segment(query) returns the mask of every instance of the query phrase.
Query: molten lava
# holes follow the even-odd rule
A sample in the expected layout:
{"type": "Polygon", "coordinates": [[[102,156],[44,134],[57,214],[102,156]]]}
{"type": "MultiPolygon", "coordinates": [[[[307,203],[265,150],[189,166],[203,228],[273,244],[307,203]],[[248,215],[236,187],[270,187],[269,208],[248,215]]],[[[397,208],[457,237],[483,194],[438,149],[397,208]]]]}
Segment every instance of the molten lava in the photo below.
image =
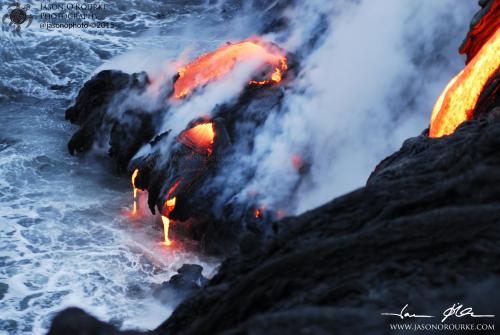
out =
{"type": "Polygon", "coordinates": [[[250,84],[260,84],[277,83],[281,81],[283,74],[287,69],[287,63],[285,55],[277,48],[270,45],[248,40],[239,43],[231,44],[222,47],[212,52],[204,54],[182,68],[178,69],[178,78],[174,84],[174,98],[179,99],[185,97],[194,90],[226,75],[232,71],[237,64],[244,62],[253,62],[257,61],[272,67],[272,69],[269,73],[269,79],[264,81],[257,82],[251,81],[250,84]]]}
{"type": "Polygon", "coordinates": [[[161,218],[163,223],[164,235],[164,241],[161,243],[166,246],[170,246],[172,243],[172,242],[169,238],[169,231],[170,219],[167,217],[162,215],[161,218]]]}
{"type": "Polygon", "coordinates": [[[288,68],[288,66],[285,58],[283,58],[280,62],[280,67],[276,67],[274,71],[271,76],[271,78],[267,80],[259,81],[251,80],[248,84],[259,85],[267,85],[281,82],[283,75],[283,74],[288,68]]]}
{"type": "Polygon", "coordinates": [[[174,209],[176,204],[176,197],[173,197],[165,202],[164,208],[166,209],[167,213],[171,213],[174,209]]]}
{"type": "Polygon", "coordinates": [[[459,50],[460,54],[465,54],[467,57],[466,63],[469,63],[475,56],[488,39],[500,28],[500,0],[493,0],[481,11],[487,10],[480,18],[477,22],[476,18],[467,35],[465,40],[459,50]]]}
{"type": "Polygon", "coordinates": [[[500,70],[500,29],[498,29],[487,41],[459,74],[453,78],[437,101],[432,112],[429,134],[430,137],[439,137],[453,133],[458,126],[463,122],[472,118],[472,113],[480,94],[489,78],[493,76],[496,71],[500,70]]]}
{"type": "Polygon", "coordinates": [[[169,233],[170,221],[169,217],[170,213],[174,210],[176,203],[176,197],[171,197],[179,185],[182,180],[177,180],[169,190],[167,194],[167,199],[163,206],[163,213],[161,216],[164,232],[164,242],[161,243],[164,245],[169,246],[173,243],[169,238],[169,233]]]}
{"type": "Polygon", "coordinates": [[[133,187],[133,209],[132,214],[134,214],[134,216],[137,212],[137,189],[135,185],[135,181],[138,175],[139,171],[138,169],[135,169],[133,173],[131,178],[131,182],[133,187]]]}
{"type": "Polygon", "coordinates": [[[215,136],[214,124],[210,122],[199,124],[185,131],[179,135],[178,140],[183,144],[187,146],[195,151],[199,153],[211,155],[215,136]]]}
{"type": "Polygon", "coordinates": [[[164,245],[169,246],[173,243],[172,242],[169,238],[169,232],[170,220],[168,216],[174,209],[175,207],[176,201],[176,197],[167,200],[164,205],[165,215],[161,215],[164,231],[164,242],[161,243],[164,245]]]}

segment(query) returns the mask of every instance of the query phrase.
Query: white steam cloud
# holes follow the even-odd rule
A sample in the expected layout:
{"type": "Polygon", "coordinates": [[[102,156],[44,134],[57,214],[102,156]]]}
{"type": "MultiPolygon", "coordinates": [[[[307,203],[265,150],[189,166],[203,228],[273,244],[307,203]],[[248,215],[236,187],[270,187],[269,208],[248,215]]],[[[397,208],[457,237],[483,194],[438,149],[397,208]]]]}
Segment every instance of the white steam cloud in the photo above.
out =
{"type": "MultiPolygon", "coordinates": [[[[458,55],[457,50],[468,29],[468,22],[477,8],[475,4],[448,0],[433,1],[370,0],[359,2],[343,2],[313,1],[291,13],[290,18],[297,17],[295,32],[286,44],[292,47],[303,47],[318,19],[326,16],[329,24],[324,43],[302,62],[303,68],[293,88],[286,96],[285,106],[286,112],[270,117],[258,134],[253,152],[242,160],[255,166],[256,173],[251,183],[246,183],[238,198],[244,200],[249,192],[258,190],[263,204],[272,208],[281,208],[286,201],[288,214],[296,214],[320,205],[334,197],[362,186],[377,163],[398,148],[406,138],[419,134],[427,125],[434,102],[447,82],[463,65],[463,57],[458,55]],[[310,173],[297,188],[298,175],[291,163],[292,154],[299,154],[310,166],[310,173]],[[287,198],[291,193],[295,198],[292,203],[287,198]]],[[[234,166],[227,169],[235,176],[241,175],[234,166]]]]}
{"type": "MultiPolygon", "coordinates": [[[[236,160],[229,160],[209,186],[220,189],[216,206],[219,210],[229,201],[246,203],[251,199],[271,209],[282,209],[288,214],[297,214],[322,204],[337,196],[363,185],[377,163],[400,147],[405,139],[416,135],[426,128],[434,102],[448,81],[463,67],[464,59],[457,50],[468,30],[470,19],[478,8],[475,2],[448,0],[391,0],[337,1],[311,0],[297,5],[285,13],[291,25],[287,31],[266,36],[286,49],[299,55],[301,67],[296,79],[286,90],[284,102],[279,110],[267,111],[269,116],[258,131],[252,150],[236,142],[233,147],[241,149],[236,160]],[[292,163],[293,155],[298,155],[309,168],[308,174],[302,177],[292,163]]],[[[194,118],[209,115],[215,105],[230,101],[236,97],[249,79],[252,66],[238,68],[231,76],[209,85],[203,92],[187,101],[170,105],[161,130],[173,129],[173,133],[178,134],[194,118]]],[[[246,13],[230,22],[231,28],[215,29],[185,29],[181,39],[187,40],[199,31],[211,41],[198,50],[193,44],[190,49],[205,51],[229,40],[235,41],[256,34],[252,27],[252,14],[246,13]]],[[[113,61],[119,64],[139,57],[133,53],[113,61]]],[[[160,69],[150,56],[147,60],[147,69],[160,69]]],[[[257,20],[267,20],[265,14],[257,20]]]]}

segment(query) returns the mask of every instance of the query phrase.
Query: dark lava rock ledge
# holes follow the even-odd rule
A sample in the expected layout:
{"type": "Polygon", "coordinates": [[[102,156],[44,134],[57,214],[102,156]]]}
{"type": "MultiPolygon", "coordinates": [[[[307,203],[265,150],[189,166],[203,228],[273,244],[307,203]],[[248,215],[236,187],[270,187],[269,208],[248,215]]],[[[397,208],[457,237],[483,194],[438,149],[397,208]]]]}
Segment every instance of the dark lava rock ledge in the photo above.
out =
{"type": "MultiPolygon", "coordinates": [[[[413,313],[441,315],[444,310],[457,302],[470,305],[477,314],[500,314],[500,261],[500,119],[490,116],[464,123],[453,135],[437,139],[428,138],[426,134],[407,140],[399,151],[380,163],[370,177],[366,186],[305,214],[275,223],[276,237],[262,250],[257,250],[226,260],[217,275],[200,291],[180,304],[169,319],[151,333],[158,334],[355,334],[389,334],[389,323],[398,321],[379,314],[383,312],[399,312],[405,304],[410,304],[413,313]]],[[[468,318],[467,323],[494,321],[468,318]]],[[[52,327],[61,327],[57,318],[52,327]]]]}
{"type": "MultiPolygon", "coordinates": [[[[399,312],[405,304],[410,304],[414,312],[439,315],[454,303],[468,304],[481,313],[500,315],[500,278],[500,150],[500,119],[481,119],[464,124],[451,136],[439,139],[430,139],[424,135],[406,141],[401,150],[380,164],[370,178],[366,186],[303,215],[280,222],[276,226],[279,231],[276,239],[265,251],[228,260],[218,274],[202,292],[181,304],[169,319],[156,330],[158,334],[380,334],[389,333],[389,323],[398,320],[380,316],[382,312],[399,312]]],[[[482,322],[477,319],[468,319],[467,323],[482,322]]]]}

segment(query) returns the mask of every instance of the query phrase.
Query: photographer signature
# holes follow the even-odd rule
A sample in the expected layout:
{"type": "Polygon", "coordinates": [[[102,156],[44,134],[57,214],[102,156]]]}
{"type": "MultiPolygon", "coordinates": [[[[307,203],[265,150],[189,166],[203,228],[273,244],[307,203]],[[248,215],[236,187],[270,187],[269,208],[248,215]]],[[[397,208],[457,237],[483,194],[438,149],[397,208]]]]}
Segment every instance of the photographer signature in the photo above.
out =
{"type": "MultiPolygon", "coordinates": [[[[442,315],[443,315],[441,322],[444,322],[448,317],[453,316],[460,318],[466,316],[477,318],[488,318],[495,317],[495,315],[475,315],[471,307],[464,308],[462,304],[457,303],[443,311],[442,315]]],[[[381,315],[390,316],[396,316],[401,319],[410,318],[433,318],[434,316],[429,315],[425,315],[411,314],[406,311],[408,304],[407,304],[401,309],[400,313],[381,313],[381,315]]]]}

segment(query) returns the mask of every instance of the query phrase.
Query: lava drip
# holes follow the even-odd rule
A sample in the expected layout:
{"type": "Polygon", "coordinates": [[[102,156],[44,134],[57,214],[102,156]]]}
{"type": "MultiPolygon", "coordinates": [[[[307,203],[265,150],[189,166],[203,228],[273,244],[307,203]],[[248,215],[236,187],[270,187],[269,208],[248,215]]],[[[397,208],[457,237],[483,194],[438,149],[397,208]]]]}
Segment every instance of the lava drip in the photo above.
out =
{"type": "Polygon", "coordinates": [[[164,231],[164,242],[161,243],[164,245],[169,246],[173,243],[172,242],[169,238],[170,221],[169,217],[168,217],[170,213],[175,207],[176,201],[176,197],[167,200],[164,207],[167,208],[165,215],[160,216],[162,220],[164,231]]]}
{"type": "Polygon", "coordinates": [[[204,54],[185,66],[178,69],[178,77],[174,84],[173,99],[180,99],[186,96],[196,89],[205,85],[228,74],[234,69],[236,65],[245,62],[260,62],[266,67],[271,69],[266,75],[267,78],[263,80],[251,80],[249,84],[265,85],[266,84],[279,83],[282,79],[284,72],[288,69],[285,53],[273,44],[267,43],[255,39],[226,45],[212,52],[204,54]]]}
{"type": "MultiPolygon", "coordinates": [[[[213,152],[214,142],[216,138],[215,125],[213,122],[201,122],[182,132],[177,138],[178,142],[188,148],[191,152],[208,158],[213,152]]],[[[172,242],[169,238],[169,232],[171,220],[170,215],[174,210],[177,203],[177,199],[176,195],[185,192],[189,187],[193,181],[182,177],[174,182],[167,192],[166,199],[162,209],[162,219],[164,230],[164,240],[163,244],[169,246],[172,242]]],[[[189,159],[189,157],[185,157],[185,159],[189,159]]]]}
{"type": "Polygon", "coordinates": [[[474,108],[483,89],[488,80],[500,69],[500,27],[482,46],[475,56],[467,64],[465,68],[452,79],[436,102],[432,113],[429,131],[429,137],[439,137],[453,133],[460,124],[472,118],[474,108]]]}
{"type": "Polygon", "coordinates": [[[132,213],[134,216],[137,212],[137,192],[138,190],[135,182],[139,172],[139,169],[135,169],[131,177],[131,181],[133,189],[133,208],[132,213]]]}
{"type": "Polygon", "coordinates": [[[167,195],[167,199],[164,204],[161,217],[163,225],[164,233],[164,241],[161,243],[166,246],[170,246],[173,242],[169,239],[170,219],[169,217],[171,212],[175,209],[177,199],[174,195],[172,198],[172,196],[180,184],[181,180],[177,180],[174,184],[169,190],[167,195]]]}

